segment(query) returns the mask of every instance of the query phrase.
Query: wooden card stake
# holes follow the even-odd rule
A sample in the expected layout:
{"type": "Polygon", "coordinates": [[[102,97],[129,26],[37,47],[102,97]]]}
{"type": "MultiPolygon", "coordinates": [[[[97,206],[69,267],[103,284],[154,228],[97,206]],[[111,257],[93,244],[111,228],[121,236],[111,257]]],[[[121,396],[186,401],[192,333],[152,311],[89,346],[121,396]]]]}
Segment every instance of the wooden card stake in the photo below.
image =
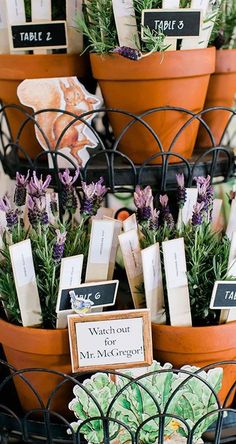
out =
{"type": "Polygon", "coordinates": [[[204,44],[200,41],[204,42],[203,30],[206,25],[204,24],[204,20],[206,16],[210,0],[192,0],[191,3],[191,9],[201,9],[202,13],[202,18],[203,22],[201,25],[200,36],[187,39],[183,39],[181,47],[181,50],[192,49],[196,49],[200,47],[199,45],[204,44]]]}
{"type": "Polygon", "coordinates": [[[76,19],[78,15],[82,16],[82,0],[66,0],[66,19],[67,23],[68,41],[68,45],[67,52],[70,53],[81,53],[83,50],[83,35],[82,33],[78,31],[76,24],[76,19]]]}
{"type": "Polygon", "coordinates": [[[42,322],[42,316],[40,303],[33,261],[31,241],[28,239],[12,245],[9,248],[14,277],[19,304],[23,326],[27,327],[32,326],[39,326],[42,322]]]}
{"type": "MultiPolygon", "coordinates": [[[[31,21],[34,22],[50,22],[52,18],[51,1],[52,0],[35,0],[31,1],[31,21]]],[[[40,48],[38,49],[34,49],[34,54],[48,54],[46,53],[51,51],[49,50],[40,48]]]]}
{"type": "Polygon", "coordinates": [[[147,308],[151,309],[150,310],[151,316],[152,321],[157,323],[162,324],[166,323],[166,320],[164,304],[163,287],[162,280],[161,263],[159,243],[157,243],[146,248],[141,251],[142,259],[143,270],[145,291],[146,302],[147,308]]]}
{"type": "Polygon", "coordinates": [[[171,325],[180,326],[191,326],[192,324],[189,293],[188,287],[186,263],[184,244],[184,238],[179,238],[168,241],[162,242],[163,251],[165,272],[169,307],[170,319],[171,325]]]}
{"type": "Polygon", "coordinates": [[[119,42],[119,46],[126,46],[131,48],[135,48],[139,47],[139,37],[138,33],[134,7],[133,0],[112,0],[113,9],[118,37],[119,42]]]}
{"type": "Polygon", "coordinates": [[[108,369],[128,368],[146,366],[152,364],[152,351],[151,328],[150,315],[149,310],[127,310],[97,314],[89,314],[85,316],[73,315],[68,316],[68,323],[72,369],[73,372],[82,371],[94,371],[108,369]]]}
{"type": "Polygon", "coordinates": [[[222,228],[221,214],[221,210],[223,202],[222,199],[216,199],[216,197],[213,201],[212,219],[211,224],[213,231],[218,231],[222,229],[223,227],[222,228]]]}
{"type": "Polygon", "coordinates": [[[84,255],[78,255],[74,256],[68,257],[62,259],[60,273],[59,290],[56,308],[57,316],[57,328],[67,328],[67,315],[73,313],[73,310],[71,309],[71,305],[66,304],[66,308],[63,308],[64,301],[62,296],[63,292],[63,289],[73,288],[79,286],[81,282],[81,278],[83,262],[84,255]]]}
{"type": "MultiPolygon", "coordinates": [[[[17,24],[24,24],[26,21],[25,9],[24,0],[6,0],[7,14],[8,25],[17,24]]],[[[13,40],[9,39],[9,43],[10,49],[11,52],[15,52],[12,48],[12,41],[13,40]]],[[[20,53],[24,54],[26,52],[24,51],[20,51],[20,53]]]]}
{"type": "Polygon", "coordinates": [[[143,272],[142,265],[141,250],[137,230],[134,229],[120,235],[119,236],[119,240],[120,246],[122,253],[125,267],[131,292],[135,308],[137,309],[142,308],[146,306],[145,297],[141,288],[143,284],[143,272]]]}
{"type": "Polygon", "coordinates": [[[114,231],[115,225],[113,220],[98,220],[94,219],[92,222],[92,227],[91,232],[88,258],[86,272],[85,282],[90,282],[107,280],[108,276],[110,260],[114,231]]]}
{"type": "MultiPolygon", "coordinates": [[[[178,0],[163,0],[162,3],[162,8],[165,9],[169,10],[170,9],[179,9],[179,5],[180,1],[178,0]]],[[[177,39],[176,38],[166,37],[165,40],[165,44],[169,45],[167,49],[168,50],[176,50],[177,43],[177,39]]]]}

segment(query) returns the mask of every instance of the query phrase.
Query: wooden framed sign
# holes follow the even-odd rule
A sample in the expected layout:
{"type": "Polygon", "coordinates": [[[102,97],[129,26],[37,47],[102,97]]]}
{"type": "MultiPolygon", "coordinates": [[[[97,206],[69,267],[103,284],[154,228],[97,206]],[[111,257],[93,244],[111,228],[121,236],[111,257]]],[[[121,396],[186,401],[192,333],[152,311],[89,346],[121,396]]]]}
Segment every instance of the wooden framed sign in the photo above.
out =
{"type": "Polygon", "coordinates": [[[187,9],[168,10],[164,9],[144,9],[142,12],[142,32],[141,36],[143,40],[145,40],[144,31],[145,28],[148,28],[152,31],[159,31],[169,37],[175,37],[181,39],[187,37],[199,36],[200,32],[201,22],[201,10],[194,10],[185,8],[187,9]]]}
{"type": "Polygon", "coordinates": [[[210,308],[213,309],[226,309],[235,308],[236,306],[236,281],[216,281],[214,285],[210,304],[210,308]]]}
{"type": "Polygon", "coordinates": [[[72,369],[73,372],[83,371],[128,368],[146,366],[152,364],[152,347],[150,312],[146,309],[142,310],[128,310],[89,314],[85,316],[73,315],[68,316],[68,323],[72,369]]]}
{"type": "Polygon", "coordinates": [[[66,21],[52,21],[50,22],[37,23],[31,22],[27,22],[29,23],[11,25],[9,29],[10,39],[10,49],[14,51],[28,50],[33,49],[54,49],[67,48],[67,38],[66,21]]]}

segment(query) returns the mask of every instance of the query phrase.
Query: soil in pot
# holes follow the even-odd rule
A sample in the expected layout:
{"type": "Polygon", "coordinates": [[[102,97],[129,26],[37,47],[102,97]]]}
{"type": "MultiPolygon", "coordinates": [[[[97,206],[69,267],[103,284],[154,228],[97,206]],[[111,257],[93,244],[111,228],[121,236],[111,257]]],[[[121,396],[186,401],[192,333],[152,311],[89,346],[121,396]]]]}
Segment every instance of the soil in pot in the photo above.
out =
{"type": "MultiPolygon", "coordinates": [[[[199,327],[178,327],[166,325],[152,324],[152,329],[154,358],[162,363],[166,362],[170,362],[174,367],[179,368],[184,365],[188,364],[201,367],[221,361],[236,360],[236,322],[213,326],[199,327]]],[[[223,381],[221,390],[219,393],[219,398],[222,403],[225,399],[228,392],[236,380],[236,363],[234,364],[220,365],[223,369],[223,381]]],[[[233,394],[228,403],[229,406],[233,399],[233,394]]]]}
{"type": "MultiPolygon", "coordinates": [[[[89,83],[86,85],[86,77],[88,82],[91,80],[89,65],[89,61],[87,57],[76,54],[20,55],[14,55],[4,54],[0,56],[0,100],[8,105],[11,104],[21,105],[16,94],[17,86],[25,79],[42,78],[59,77],[76,76],[87,86],[93,86],[89,83]]],[[[34,125],[30,121],[25,127],[20,138],[19,143],[28,154],[33,159],[37,154],[43,150],[37,141],[35,136],[34,125]]],[[[22,112],[16,109],[10,108],[6,111],[14,141],[21,125],[25,121],[26,117],[22,112]]],[[[31,114],[33,109],[25,107],[23,108],[31,114]]],[[[52,107],[49,103],[45,103],[44,108],[52,107]]]]}
{"type": "MultiPolygon", "coordinates": [[[[67,329],[46,330],[34,328],[28,328],[14,325],[0,319],[0,342],[2,343],[7,362],[13,366],[18,370],[24,368],[45,368],[62,372],[62,373],[71,374],[71,366],[68,333],[67,329]]],[[[52,391],[63,379],[61,376],[45,372],[28,372],[23,374],[33,386],[39,394],[45,406],[52,391]]],[[[33,392],[19,376],[14,378],[14,382],[21,406],[26,411],[40,407],[39,402],[33,392]]],[[[53,399],[50,409],[68,417],[70,413],[67,406],[73,395],[72,391],[73,385],[71,382],[66,382],[59,390],[53,399]]]]}
{"type": "MultiPolygon", "coordinates": [[[[236,87],[236,49],[229,50],[216,50],[216,66],[215,73],[211,75],[204,109],[217,106],[232,107],[235,101],[236,87]]],[[[209,127],[215,139],[216,145],[219,145],[229,119],[233,115],[230,112],[222,110],[214,110],[203,114],[203,119],[209,127]]],[[[209,136],[202,125],[200,126],[196,144],[196,148],[208,148],[212,146],[209,136]]]]}
{"type": "MultiPolygon", "coordinates": [[[[215,48],[180,51],[169,51],[162,53],[156,53],[137,61],[129,60],[117,54],[107,55],[90,54],[91,66],[93,75],[98,81],[107,107],[124,110],[136,114],[140,114],[157,107],[181,107],[195,113],[201,111],[205,101],[210,75],[215,70],[215,48]]],[[[150,132],[140,123],[135,122],[125,134],[120,141],[118,149],[127,155],[135,162],[140,164],[150,156],[160,151],[158,143],[150,132]]],[[[145,121],[149,124],[162,143],[164,150],[168,150],[176,134],[191,117],[189,114],[175,110],[164,110],[157,112],[153,112],[145,117],[145,121]]],[[[173,150],[187,158],[191,157],[199,125],[198,121],[194,121],[185,129],[173,146],[173,150]]],[[[128,116],[114,112],[109,112],[109,118],[116,138],[123,129],[132,119],[128,116]]],[[[175,156],[170,156],[170,162],[181,161],[175,156]]],[[[152,163],[161,163],[160,156],[152,163]]]]}

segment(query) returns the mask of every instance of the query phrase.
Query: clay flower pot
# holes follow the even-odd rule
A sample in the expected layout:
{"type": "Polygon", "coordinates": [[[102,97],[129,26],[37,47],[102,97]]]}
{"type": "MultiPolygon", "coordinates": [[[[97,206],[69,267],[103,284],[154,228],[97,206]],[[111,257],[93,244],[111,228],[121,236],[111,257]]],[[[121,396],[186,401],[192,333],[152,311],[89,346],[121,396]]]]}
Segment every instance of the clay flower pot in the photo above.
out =
{"type": "MultiPolygon", "coordinates": [[[[232,49],[228,50],[216,50],[216,64],[215,73],[211,75],[206,100],[204,107],[206,109],[210,107],[219,106],[232,107],[233,105],[236,92],[236,49],[232,49]]],[[[204,120],[210,128],[215,139],[217,145],[219,145],[228,121],[232,113],[222,110],[217,111],[213,111],[206,113],[202,116],[204,120]]],[[[196,146],[202,148],[209,148],[211,145],[210,139],[206,131],[203,126],[200,126],[196,146]]]]}
{"type": "MultiPolygon", "coordinates": [[[[62,372],[67,374],[71,373],[71,366],[69,346],[68,329],[60,329],[50,330],[17,326],[0,319],[0,342],[2,343],[7,362],[17,369],[28,368],[45,368],[62,372]]],[[[46,403],[51,392],[63,379],[60,376],[45,372],[31,372],[23,374],[34,387],[41,397],[43,402],[46,403]]],[[[36,408],[40,408],[40,405],[32,390],[18,377],[14,377],[14,382],[21,406],[26,411],[36,408]]],[[[67,406],[72,397],[72,388],[70,383],[66,382],[63,387],[54,398],[51,408],[60,413],[65,414],[69,412],[67,406]]]]}
{"type": "MultiPolygon", "coordinates": [[[[170,362],[174,367],[179,368],[184,365],[189,364],[201,367],[221,361],[236,360],[236,322],[229,323],[215,326],[197,327],[183,327],[164,325],[153,323],[152,328],[153,344],[154,358],[161,362],[170,362]]],[[[219,399],[224,402],[228,392],[236,380],[236,364],[228,365],[222,365],[223,369],[223,380],[222,387],[219,393],[219,399]]],[[[228,404],[233,401],[231,397],[228,404]]]]}
{"type": "MultiPolygon", "coordinates": [[[[104,99],[106,107],[124,110],[136,114],[140,114],[153,108],[171,106],[184,108],[190,111],[197,112],[203,108],[207,91],[210,75],[215,70],[215,48],[208,48],[195,50],[158,52],[137,61],[127,59],[117,54],[106,55],[90,54],[91,66],[94,78],[98,80],[104,99]]],[[[127,155],[136,163],[141,163],[154,154],[160,151],[158,143],[150,132],[141,123],[134,123],[119,143],[118,149],[127,155]]],[[[145,121],[150,125],[158,136],[166,152],[170,145],[180,128],[192,117],[188,114],[177,111],[166,110],[159,112],[155,112],[145,117],[145,121]]],[[[184,130],[172,150],[187,158],[191,157],[197,134],[199,123],[195,121],[184,130]]],[[[132,118],[118,113],[109,113],[109,118],[116,138],[132,118]]],[[[171,155],[170,162],[182,160],[171,155]]],[[[160,158],[155,159],[154,163],[162,163],[160,158]]]]}
{"type": "MultiPolygon", "coordinates": [[[[18,84],[25,79],[41,78],[60,77],[75,76],[84,79],[89,75],[89,60],[84,56],[78,56],[78,54],[63,54],[33,55],[14,55],[4,54],[0,56],[0,100],[7,104],[15,104],[20,105],[16,92],[18,84]]],[[[35,136],[34,125],[31,123],[26,125],[19,142],[23,149],[33,158],[43,150],[37,141],[35,136]]],[[[13,137],[15,139],[20,126],[26,117],[23,113],[15,109],[8,109],[7,113],[13,137]]],[[[23,107],[25,110],[32,113],[32,108],[23,107]]],[[[53,107],[45,101],[45,108],[53,107]]]]}

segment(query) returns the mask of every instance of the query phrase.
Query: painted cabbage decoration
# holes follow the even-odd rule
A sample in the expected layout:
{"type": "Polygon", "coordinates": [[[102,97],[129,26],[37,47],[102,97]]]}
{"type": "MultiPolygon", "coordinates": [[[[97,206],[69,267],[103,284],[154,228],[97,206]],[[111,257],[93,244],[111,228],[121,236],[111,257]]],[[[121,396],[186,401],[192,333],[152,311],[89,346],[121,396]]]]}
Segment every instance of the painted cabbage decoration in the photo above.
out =
{"type": "MultiPolygon", "coordinates": [[[[201,370],[198,374],[201,380],[196,377],[188,376],[199,369],[197,367],[185,366],[177,373],[171,371],[172,365],[167,363],[163,367],[158,363],[154,361],[143,376],[138,379],[139,383],[131,380],[132,372],[124,372],[122,376],[118,376],[113,380],[106,373],[98,373],[86,380],[80,385],[76,385],[73,390],[75,397],[69,404],[69,409],[73,411],[78,421],[71,423],[72,430],[82,433],[89,444],[102,444],[104,440],[103,426],[100,414],[109,417],[109,431],[110,439],[113,444],[131,444],[131,432],[135,433],[140,426],[138,441],[141,444],[153,444],[158,440],[159,426],[159,419],[158,414],[163,412],[167,414],[164,421],[164,440],[168,440],[168,443],[179,442],[188,436],[189,432],[204,415],[217,409],[218,405],[215,397],[204,381],[206,381],[217,394],[220,389],[223,373],[222,368],[215,368],[206,372],[201,370]],[[174,394],[172,400],[168,403],[169,397],[174,394]],[[85,425],[81,423],[91,418],[85,425]],[[121,425],[115,421],[121,421],[121,425]],[[100,407],[100,412],[96,400],[100,407]]],[[[194,431],[194,442],[198,441],[203,433],[217,418],[218,414],[214,413],[201,421],[194,431]]]]}

